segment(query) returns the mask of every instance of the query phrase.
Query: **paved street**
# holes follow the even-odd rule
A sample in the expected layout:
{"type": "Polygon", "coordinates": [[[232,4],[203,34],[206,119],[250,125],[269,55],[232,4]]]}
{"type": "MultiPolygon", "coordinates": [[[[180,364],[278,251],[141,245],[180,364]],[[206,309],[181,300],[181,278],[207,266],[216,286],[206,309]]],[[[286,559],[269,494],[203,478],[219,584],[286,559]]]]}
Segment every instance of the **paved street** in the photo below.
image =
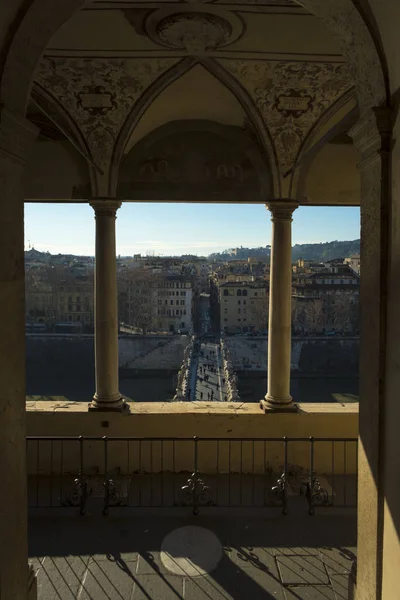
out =
{"type": "Polygon", "coordinates": [[[197,365],[197,374],[195,396],[195,400],[199,401],[203,400],[222,401],[227,401],[227,391],[225,381],[219,344],[210,341],[202,342],[199,349],[199,353],[197,365]]]}

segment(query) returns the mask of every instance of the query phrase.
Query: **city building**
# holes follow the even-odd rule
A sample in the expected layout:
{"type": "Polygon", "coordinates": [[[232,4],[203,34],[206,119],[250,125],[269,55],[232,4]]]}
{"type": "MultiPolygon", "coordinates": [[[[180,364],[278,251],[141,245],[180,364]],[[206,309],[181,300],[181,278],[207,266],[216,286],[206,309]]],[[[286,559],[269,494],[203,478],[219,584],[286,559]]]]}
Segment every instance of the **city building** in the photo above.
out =
{"type": "Polygon", "coordinates": [[[219,285],[219,301],[221,330],[228,334],[252,332],[266,332],[268,324],[268,294],[266,285],[264,281],[242,281],[227,281],[219,285]]]}
{"type": "Polygon", "coordinates": [[[348,266],[338,265],[335,260],[332,265],[315,273],[303,273],[293,277],[292,288],[292,322],[295,331],[299,333],[312,333],[331,332],[354,334],[359,332],[359,277],[348,266]]]}

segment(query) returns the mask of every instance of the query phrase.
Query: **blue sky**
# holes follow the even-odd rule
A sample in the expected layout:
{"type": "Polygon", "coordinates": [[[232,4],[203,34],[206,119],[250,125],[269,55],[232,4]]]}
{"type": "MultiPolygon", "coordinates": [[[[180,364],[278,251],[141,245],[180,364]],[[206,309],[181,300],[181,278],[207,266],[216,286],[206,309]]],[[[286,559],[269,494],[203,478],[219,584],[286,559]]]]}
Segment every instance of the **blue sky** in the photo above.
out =
{"type": "MultiPolygon", "coordinates": [[[[270,244],[271,236],[270,214],[263,205],[249,204],[243,205],[147,203],[124,203],[117,215],[117,255],[146,254],[149,250],[157,255],[168,255],[193,254],[204,255],[237,246],[255,247],[270,244]]],[[[67,204],[32,204],[25,204],[25,243],[27,249],[29,243],[38,250],[51,252],[52,254],[67,253],[94,255],[95,226],[92,209],[89,205],[67,204]]],[[[300,207],[293,214],[293,243],[313,243],[337,240],[352,240],[360,237],[360,212],[358,208],[340,207],[300,207]]]]}

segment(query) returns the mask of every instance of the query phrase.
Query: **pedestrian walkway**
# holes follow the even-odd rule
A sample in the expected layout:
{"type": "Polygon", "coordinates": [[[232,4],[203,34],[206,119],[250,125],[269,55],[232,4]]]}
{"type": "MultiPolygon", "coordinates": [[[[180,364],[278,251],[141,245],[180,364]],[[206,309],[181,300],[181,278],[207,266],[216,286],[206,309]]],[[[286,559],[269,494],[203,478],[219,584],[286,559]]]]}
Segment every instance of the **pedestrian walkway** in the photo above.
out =
{"type": "Polygon", "coordinates": [[[200,401],[219,401],[223,402],[228,400],[228,390],[226,384],[220,348],[219,344],[211,341],[206,341],[199,344],[199,352],[197,364],[197,374],[195,396],[195,400],[200,401]]]}

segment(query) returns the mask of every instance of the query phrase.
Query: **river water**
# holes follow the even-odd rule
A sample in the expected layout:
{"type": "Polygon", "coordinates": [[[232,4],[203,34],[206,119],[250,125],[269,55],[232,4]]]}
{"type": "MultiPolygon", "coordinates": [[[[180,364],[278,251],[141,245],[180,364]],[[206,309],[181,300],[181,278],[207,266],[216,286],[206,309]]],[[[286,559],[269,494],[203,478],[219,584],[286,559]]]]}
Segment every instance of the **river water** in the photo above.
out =
{"type": "MultiPolygon", "coordinates": [[[[292,377],[291,384],[291,394],[296,402],[324,402],[347,401],[355,400],[354,396],[358,396],[358,377],[323,377],[300,378],[292,377]]],[[[61,396],[74,401],[90,401],[94,391],[94,373],[78,377],[73,372],[60,376],[54,377],[27,370],[27,395],[61,396]]],[[[174,383],[172,375],[167,377],[130,378],[120,380],[120,392],[130,399],[140,402],[159,402],[170,400],[174,394],[174,383]]],[[[242,402],[257,402],[265,395],[267,388],[266,378],[246,378],[239,379],[239,392],[242,402]]]]}

